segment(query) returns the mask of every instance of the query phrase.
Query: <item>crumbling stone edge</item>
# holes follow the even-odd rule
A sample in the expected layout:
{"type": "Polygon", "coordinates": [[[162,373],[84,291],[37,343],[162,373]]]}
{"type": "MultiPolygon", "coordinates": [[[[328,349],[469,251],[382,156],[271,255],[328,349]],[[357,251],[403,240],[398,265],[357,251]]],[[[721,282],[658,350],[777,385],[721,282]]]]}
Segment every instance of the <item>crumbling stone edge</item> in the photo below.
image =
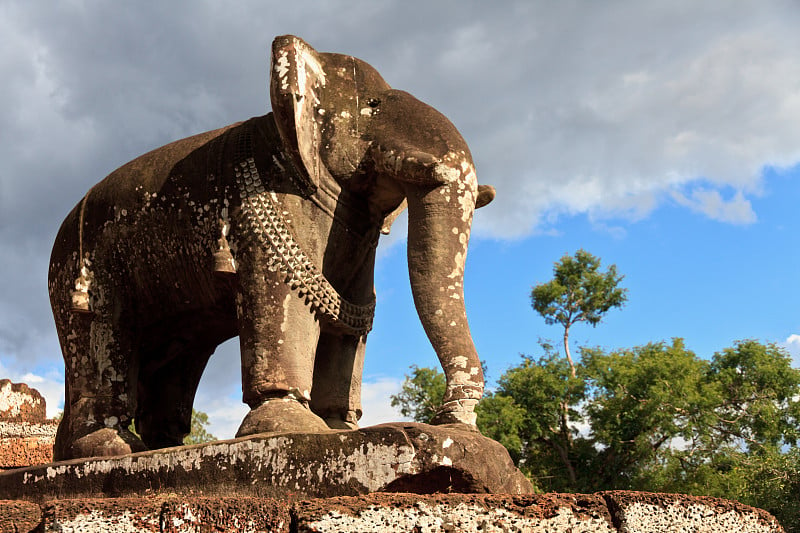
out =
{"type": "Polygon", "coordinates": [[[367,495],[312,499],[292,499],[158,495],[145,497],[69,499],[48,501],[41,505],[23,500],[0,500],[0,532],[25,533],[92,529],[98,531],[112,530],[177,532],[182,531],[270,531],[281,533],[316,531],[377,531],[383,533],[394,531],[470,531],[629,532],[677,530],[685,531],[761,533],[766,532],[783,533],[783,529],[774,517],[765,511],[727,500],[671,494],[612,491],[593,494],[545,494],[531,495],[375,493],[367,495]]]}

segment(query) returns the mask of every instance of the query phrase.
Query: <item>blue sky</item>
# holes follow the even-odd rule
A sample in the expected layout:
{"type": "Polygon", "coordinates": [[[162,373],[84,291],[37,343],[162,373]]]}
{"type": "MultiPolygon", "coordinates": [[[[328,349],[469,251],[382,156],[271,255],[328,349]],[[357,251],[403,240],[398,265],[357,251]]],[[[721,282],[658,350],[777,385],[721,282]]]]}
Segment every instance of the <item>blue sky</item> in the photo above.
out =
{"type": "MultiPolygon", "coordinates": [[[[572,331],[573,345],[598,345],[612,350],[681,336],[698,355],[706,357],[747,337],[783,344],[800,326],[795,304],[800,300],[800,287],[792,281],[800,261],[800,250],[793,245],[800,191],[800,166],[778,173],[769,169],[764,192],[751,203],[758,220],[746,225],[724,224],[697,213],[689,213],[674,202],[666,202],[646,218],[635,222],[607,220],[596,224],[581,215],[560,218],[555,231],[516,240],[480,239],[471,244],[465,283],[468,312],[479,352],[489,365],[490,377],[495,379],[510,366],[518,363],[520,354],[540,354],[537,344],[539,337],[561,342],[561,326],[549,326],[531,309],[529,297],[531,286],[551,279],[553,262],[581,247],[601,257],[605,266],[613,262],[625,277],[621,285],[629,289],[629,301],[623,309],[610,311],[598,328],[578,324],[572,331]]],[[[402,373],[405,365],[403,353],[425,353],[427,366],[435,366],[435,357],[423,334],[413,335],[391,327],[391,323],[411,321],[413,313],[409,289],[395,282],[403,275],[402,246],[398,245],[383,258],[377,285],[387,320],[377,327],[370,342],[387,346],[387,361],[368,360],[367,373],[402,373]]]]}
{"type": "MultiPolygon", "coordinates": [[[[500,4],[475,1],[187,2],[141,2],[126,4],[97,0],[72,1],[51,5],[10,0],[0,4],[0,75],[0,273],[0,376],[28,382],[45,393],[51,413],[60,407],[64,372],[47,299],[46,272],[50,248],[61,220],[89,187],[118,166],[157,145],[268,112],[268,46],[275,35],[294,32],[321,51],[348,53],[372,63],[392,86],[406,90],[448,115],[470,144],[481,182],[495,185],[498,199],[476,215],[465,280],[467,309],[476,345],[494,380],[524,353],[537,354],[537,338],[559,339],[560,331],[532,312],[528,296],[532,285],[550,279],[553,262],[581,247],[618,266],[630,295],[626,308],[612,311],[598,328],[575,327],[573,342],[612,349],[680,336],[702,357],[749,337],[782,344],[799,355],[797,204],[800,192],[800,10],[794,2],[505,2],[500,4]]],[[[435,366],[436,358],[417,320],[408,284],[404,242],[405,227],[401,220],[381,246],[376,275],[378,310],[366,353],[364,424],[397,419],[387,402],[411,364],[435,366]]],[[[230,438],[247,409],[241,404],[237,342],[231,340],[213,356],[198,393],[197,407],[209,413],[215,435],[230,438]]]]}

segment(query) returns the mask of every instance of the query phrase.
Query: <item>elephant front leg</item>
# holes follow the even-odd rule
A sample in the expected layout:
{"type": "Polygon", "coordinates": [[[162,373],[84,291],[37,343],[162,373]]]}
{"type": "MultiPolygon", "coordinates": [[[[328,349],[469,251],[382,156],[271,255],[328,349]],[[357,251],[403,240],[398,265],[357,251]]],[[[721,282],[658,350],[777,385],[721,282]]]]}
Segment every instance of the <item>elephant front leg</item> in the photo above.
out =
{"type": "Polygon", "coordinates": [[[319,325],[314,314],[304,301],[291,291],[280,273],[268,271],[266,257],[252,263],[259,266],[251,269],[245,264],[240,269],[241,289],[237,299],[242,365],[243,400],[251,409],[238,430],[237,437],[266,432],[301,431],[323,431],[329,429],[324,421],[312,412],[309,406],[316,347],[319,334],[319,325]]]}
{"type": "Polygon", "coordinates": [[[323,332],[320,337],[316,354],[311,405],[312,410],[325,420],[326,424],[333,429],[357,429],[362,412],[361,401],[361,385],[365,352],[366,336],[343,335],[336,332],[323,332]]]}

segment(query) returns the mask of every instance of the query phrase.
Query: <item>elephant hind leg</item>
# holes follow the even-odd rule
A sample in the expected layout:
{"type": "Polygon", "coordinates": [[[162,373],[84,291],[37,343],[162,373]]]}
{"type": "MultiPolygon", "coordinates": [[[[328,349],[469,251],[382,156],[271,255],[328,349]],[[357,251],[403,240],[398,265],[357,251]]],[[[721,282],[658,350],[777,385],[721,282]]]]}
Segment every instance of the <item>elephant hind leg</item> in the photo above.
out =
{"type": "Polygon", "coordinates": [[[325,420],[326,424],[333,429],[356,429],[362,413],[361,400],[361,383],[363,370],[366,336],[343,335],[339,333],[322,331],[316,353],[313,381],[311,404],[312,411],[325,420]]]}
{"type": "Polygon", "coordinates": [[[66,393],[64,415],[58,429],[54,450],[55,460],[62,460],[83,457],[121,455],[146,449],[142,441],[127,429],[132,418],[135,401],[135,390],[133,385],[138,368],[136,355],[131,346],[130,338],[114,321],[99,314],[88,316],[69,313],[62,313],[57,316],[59,335],[65,362],[66,393]]]}

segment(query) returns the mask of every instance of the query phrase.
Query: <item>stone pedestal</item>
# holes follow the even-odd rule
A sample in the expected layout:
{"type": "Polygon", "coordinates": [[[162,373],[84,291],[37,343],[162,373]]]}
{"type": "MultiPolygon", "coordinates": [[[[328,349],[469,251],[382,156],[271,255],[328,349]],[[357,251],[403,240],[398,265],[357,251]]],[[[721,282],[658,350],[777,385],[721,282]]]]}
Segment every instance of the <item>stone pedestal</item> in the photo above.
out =
{"type": "Polygon", "coordinates": [[[500,444],[477,433],[447,427],[408,423],[392,423],[360,429],[311,434],[307,433],[265,434],[206,444],[150,451],[118,457],[81,459],[0,472],[0,499],[24,499],[40,501],[62,498],[117,497],[156,495],[161,493],[190,495],[312,498],[385,492],[433,493],[438,492],[523,494],[533,491],[530,482],[514,466],[506,450],[500,444]]]}
{"type": "Polygon", "coordinates": [[[374,493],[366,496],[303,500],[230,497],[157,496],[133,498],[76,499],[49,502],[40,508],[33,503],[0,501],[0,532],[99,531],[194,533],[201,531],[296,533],[303,532],[356,533],[384,533],[405,532],[428,533],[496,533],[512,531],[531,533],[662,533],[666,532],[727,533],[782,533],[783,529],[769,513],[730,501],[677,495],[624,492],[608,492],[599,494],[487,495],[443,494],[431,495],[374,493]]]}

